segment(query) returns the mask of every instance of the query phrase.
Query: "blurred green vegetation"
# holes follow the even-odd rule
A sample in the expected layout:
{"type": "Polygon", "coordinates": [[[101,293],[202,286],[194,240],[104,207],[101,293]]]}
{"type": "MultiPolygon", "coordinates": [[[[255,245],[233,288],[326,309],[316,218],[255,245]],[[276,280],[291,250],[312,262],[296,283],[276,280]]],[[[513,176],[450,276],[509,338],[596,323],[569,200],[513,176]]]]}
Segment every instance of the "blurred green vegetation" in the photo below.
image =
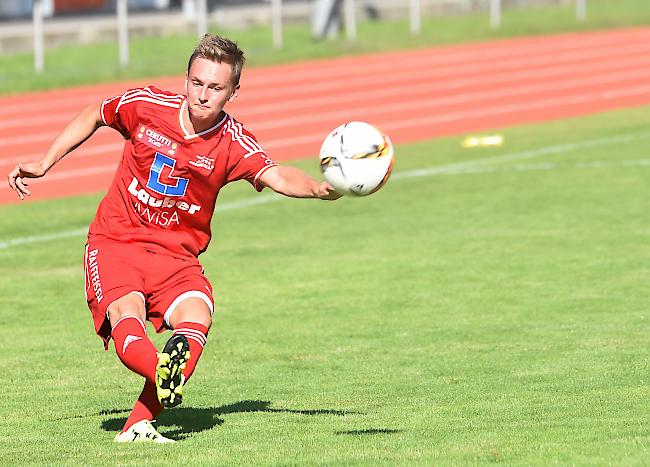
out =
{"type": "MultiPolygon", "coordinates": [[[[481,13],[453,16],[423,18],[421,35],[415,36],[410,35],[408,21],[361,21],[358,25],[358,38],[354,41],[347,41],[343,34],[333,40],[317,41],[312,39],[308,25],[285,25],[284,30],[284,47],[280,50],[273,48],[271,30],[267,27],[258,27],[245,30],[211,29],[217,33],[236,39],[247,53],[249,67],[347,55],[521,36],[643,25],[650,25],[650,6],[647,0],[589,0],[586,22],[577,22],[574,2],[566,2],[560,5],[505,10],[502,20],[502,27],[496,30],[490,28],[487,13],[481,13]]],[[[34,73],[32,53],[24,53],[0,56],[0,94],[158,76],[177,75],[184,72],[186,60],[196,41],[193,35],[164,37],[135,38],[130,41],[131,64],[123,69],[119,65],[117,44],[113,42],[63,47],[46,51],[45,63],[46,71],[41,75],[34,73]]]]}

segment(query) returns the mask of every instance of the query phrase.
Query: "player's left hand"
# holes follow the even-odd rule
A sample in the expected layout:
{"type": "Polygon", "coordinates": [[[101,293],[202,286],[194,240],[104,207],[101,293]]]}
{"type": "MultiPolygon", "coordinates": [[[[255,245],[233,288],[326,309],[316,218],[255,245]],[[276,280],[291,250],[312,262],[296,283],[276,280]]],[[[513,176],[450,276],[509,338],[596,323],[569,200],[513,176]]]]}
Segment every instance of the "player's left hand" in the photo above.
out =
{"type": "Polygon", "coordinates": [[[343,195],[338,192],[327,182],[322,182],[319,188],[318,197],[323,200],[334,200],[338,199],[343,196],[343,195]]]}

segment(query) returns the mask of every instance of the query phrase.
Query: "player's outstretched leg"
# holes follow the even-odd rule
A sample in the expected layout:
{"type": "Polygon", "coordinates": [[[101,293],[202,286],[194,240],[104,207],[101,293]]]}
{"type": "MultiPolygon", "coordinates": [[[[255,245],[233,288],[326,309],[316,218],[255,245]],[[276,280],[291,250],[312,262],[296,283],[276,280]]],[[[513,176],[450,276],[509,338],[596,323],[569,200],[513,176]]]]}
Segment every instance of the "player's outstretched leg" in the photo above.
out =
{"type": "Polygon", "coordinates": [[[156,367],[156,386],[158,398],[163,407],[169,408],[179,405],[182,401],[184,379],[183,371],[190,356],[189,345],[186,337],[181,334],[174,334],[167,342],[162,351],[158,357],[158,363],[156,367]]]}
{"type": "Polygon", "coordinates": [[[119,433],[114,440],[116,442],[142,442],[165,443],[173,443],[176,441],[165,437],[158,433],[156,429],[152,426],[152,421],[148,420],[141,420],[130,427],[125,431],[119,433]]]}

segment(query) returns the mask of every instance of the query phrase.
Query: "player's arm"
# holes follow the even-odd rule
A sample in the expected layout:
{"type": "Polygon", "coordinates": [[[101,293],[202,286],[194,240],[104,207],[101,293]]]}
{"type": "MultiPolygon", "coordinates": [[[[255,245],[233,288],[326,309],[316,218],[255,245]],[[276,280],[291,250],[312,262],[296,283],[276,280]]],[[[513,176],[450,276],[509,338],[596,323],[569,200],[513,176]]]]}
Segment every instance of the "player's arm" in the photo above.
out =
{"type": "Polygon", "coordinates": [[[42,177],[53,166],[66,155],[84,142],[100,127],[104,125],[100,113],[100,105],[90,105],[74,118],[55,139],[43,157],[39,160],[16,165],[8,174],[8,182],[10,187],[17,192],[21,199],[30,194],[27,181],[24,179],[42,177]]]}
{"type": "Polygon", "coordinates": [[[298,168],[278,165],[269,168],[262,173],[259,178],[260,183],[285,196],[300,198],[317,198],[325,200],[335,200],[343,196],[335,191],[329,183],[325,182],[319,182],[298,168]]]}

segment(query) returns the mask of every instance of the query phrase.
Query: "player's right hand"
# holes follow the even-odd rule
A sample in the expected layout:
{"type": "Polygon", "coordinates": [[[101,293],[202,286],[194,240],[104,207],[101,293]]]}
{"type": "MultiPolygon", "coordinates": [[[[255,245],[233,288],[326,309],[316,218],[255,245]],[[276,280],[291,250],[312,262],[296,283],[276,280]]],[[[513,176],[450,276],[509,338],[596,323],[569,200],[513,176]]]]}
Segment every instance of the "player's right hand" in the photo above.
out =
{"type": "Polygon", "coordinates": [[[8,183],[11,189],[15,190],[20,198],[23,199],[31,194],[28,188],[28,182],[24,179],[33,178],[38,178],[44,175],[41,164],[37,162],[31,162],[33,163],[18,164],[12,169],[8,175],[8,183]]]}
{"type": "Polygon", "coordinates": [[[320,184],[318,193],[318,197],[323,200],[336,200],[342,197],[342,194],[336,191],[328,182],[325,181],[320,184]]]}

